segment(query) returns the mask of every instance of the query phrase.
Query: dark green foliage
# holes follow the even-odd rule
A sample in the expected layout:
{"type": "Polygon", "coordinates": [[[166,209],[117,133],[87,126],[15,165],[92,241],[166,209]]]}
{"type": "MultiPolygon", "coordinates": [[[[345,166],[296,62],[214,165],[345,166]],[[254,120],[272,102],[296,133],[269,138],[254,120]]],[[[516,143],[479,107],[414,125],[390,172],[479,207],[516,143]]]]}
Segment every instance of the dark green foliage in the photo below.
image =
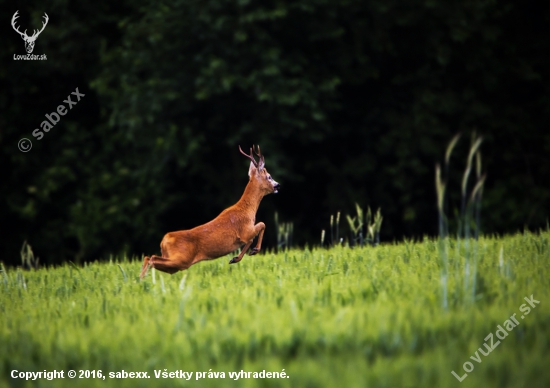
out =
{"type": "MultiPolygon", "coordinates": [[[[238,199],[247,181],[247,164],[236,148],[261,144],[269,171],[283,185],[280,194],[264,199],[257,219],[270,220],[276,209],[284,220],[295,222],[294,243],[315,243],[330,213],[351,214],[354,202],[378,204],[384,212],[381,240],[437,233],[436,199],[433,193],[433,166],[453,133],[474,130],[484,137],[484,170],[490,171],[484,189],[482,227],[486,232],[508,232],[525,226],[536,228],[546,224],[550,205],[550,164],[546,161],[550,148],[548,90],[550,40],[544,37],[547,15],[519,2],[377,1],[321,1],[279,2],[188,1],[88,2],[69,3],[51,0],[32,5],[0,4],[5,34],[0,72],[0,162],[2,174],[0,217],[8,224],[0,259],[17,264],[22,241],[27,240],[43,263],[104,259],[109,252],[154,253],[164,232],[191,227],[209,220],[238,199]],[[23,42],[7,23],[17,9],[21,13],[20,26],[39,27],[44,10],[51,21],[37,41],[34,54],[47,54],[48,61],[14,61],[13,54],[24,54],[23,42]],[[30,134],[77,86],[86,96],[39,142],[30,134]],[[33,150],[24,154],[16,149],[20,137],[33,139],[33,150]]],[[[275,246],[275,226],[268,221],[266,246],[275,246]]],[[[454,162],[452,174],[460,175],[463,167],[454,162]]]]}

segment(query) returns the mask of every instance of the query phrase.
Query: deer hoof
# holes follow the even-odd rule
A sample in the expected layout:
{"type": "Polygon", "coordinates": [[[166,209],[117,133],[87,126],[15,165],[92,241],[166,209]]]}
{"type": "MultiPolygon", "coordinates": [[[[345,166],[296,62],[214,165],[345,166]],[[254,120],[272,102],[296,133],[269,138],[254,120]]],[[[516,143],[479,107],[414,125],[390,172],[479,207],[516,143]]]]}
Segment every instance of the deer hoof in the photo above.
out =
{"type": "Polygon", "coordinates": [[[238,256],[234,257],[229,261],[229,264],[233,264],[238,262],[238,260],[237,262],[238,256]]]}
{"type": "Polygon", "coordinates": [[[249,252],[249,255],[253,255],[257,254],[260,250],[261,249],[254,247],[256,248],[252,248],[249,252]]]}

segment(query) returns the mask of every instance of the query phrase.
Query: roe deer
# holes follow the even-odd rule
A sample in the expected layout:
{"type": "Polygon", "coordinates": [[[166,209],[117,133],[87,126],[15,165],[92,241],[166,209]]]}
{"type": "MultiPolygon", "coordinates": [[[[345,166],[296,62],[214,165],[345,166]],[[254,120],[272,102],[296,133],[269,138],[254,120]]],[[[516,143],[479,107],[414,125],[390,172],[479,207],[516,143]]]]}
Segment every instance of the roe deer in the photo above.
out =
{"type": "Polygon", "coordinates": [[[150,267],[171,274],[188,268],[192,265],[203,260],[211,260],[225,255],[242,247],[240,254],[230,260],[229,264],[238,263],[250,247],[255,237],[259,235],[256,246],[250,250],[249,254],[254,255],[260,251],[265,225],[262,221],[255,224],[256,213],[263,196],[272,193],[277,193],[280,186],[265,169],[265,163],[259,147],[250,149],[250,155],[244,153],[239,145],[240,152],[251,160],[248,174],[250,178],[242,196],[237,203],[221,212],[215,219],[203,225],[198,226],[192,229],[167,233],[160,244],[162,256],[153,255],[144,259],[140,275],[142,280],[150,267]],[[253,150],[259,158],[257,162],[253,155],[253,150]]]}

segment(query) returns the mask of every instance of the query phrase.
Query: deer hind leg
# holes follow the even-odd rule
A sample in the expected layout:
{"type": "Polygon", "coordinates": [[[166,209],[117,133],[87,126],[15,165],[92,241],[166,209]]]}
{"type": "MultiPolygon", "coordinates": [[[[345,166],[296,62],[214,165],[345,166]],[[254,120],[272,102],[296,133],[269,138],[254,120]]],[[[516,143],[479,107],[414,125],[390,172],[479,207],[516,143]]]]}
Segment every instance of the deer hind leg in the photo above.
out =
{"type": "Polygon", "coordinates": [[[150,261],[149,260],[150,266],[160,271],[172,274],[183,269],[187,269],[188,267],[184,266],[183,267],[179,261],[154,255],[152,255],[150,261]]]}
{"type": "Polygon", "coordinates": [[[140,275],[140,279],[143,279],[145,276],[149,268],[150,257],[145,255],[141,270],[140,275]]]}
{"type": "Polygon", "coordinates": [[[172,274],[181,270],[189,269],[190,263],[188,266],[187,261],[182,260],[177,256],[173,258],[165,258],[157,255],[153,255],[149,258],[145,258],[144,262],[140,276],[141,280],[145,276],[149,268],[154,268],[160,271],[172,274]],[[148,259],[148,261],[145,260],[148,259]]]}
{"type": "Polygon", "coordinates": [[[257,254],[260,250],[263,237],[265,230],[265,224],[262,222],[257,223],[254,228],[255,230],[255,235],[259,234],[257,243],[255,247],[250,250],[249,255],[253,255],[257,254]]]}

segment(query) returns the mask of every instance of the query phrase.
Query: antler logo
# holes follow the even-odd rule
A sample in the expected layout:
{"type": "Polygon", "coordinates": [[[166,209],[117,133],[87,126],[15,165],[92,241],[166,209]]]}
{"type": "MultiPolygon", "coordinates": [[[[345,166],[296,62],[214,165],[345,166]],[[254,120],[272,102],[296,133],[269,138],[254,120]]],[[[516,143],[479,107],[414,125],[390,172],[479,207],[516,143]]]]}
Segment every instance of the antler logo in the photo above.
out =
{"type": "Polygon", "coordinates": [[[26,33],[26,29],[23,33],[19,31],[16,25],[16,20],[19,16],[17,10],[12,18],[11,24],[15,31],[19,33],[24,41],[25,42],[25,46],[27,53],[31,54],[34,48],[36,40],[42,31],[43,31],[47,24],[49,19],[47,14],[45,13],[43,25],[41,31],[35,30],[34,31],[33,35],[29,37],[26,33]]]}

